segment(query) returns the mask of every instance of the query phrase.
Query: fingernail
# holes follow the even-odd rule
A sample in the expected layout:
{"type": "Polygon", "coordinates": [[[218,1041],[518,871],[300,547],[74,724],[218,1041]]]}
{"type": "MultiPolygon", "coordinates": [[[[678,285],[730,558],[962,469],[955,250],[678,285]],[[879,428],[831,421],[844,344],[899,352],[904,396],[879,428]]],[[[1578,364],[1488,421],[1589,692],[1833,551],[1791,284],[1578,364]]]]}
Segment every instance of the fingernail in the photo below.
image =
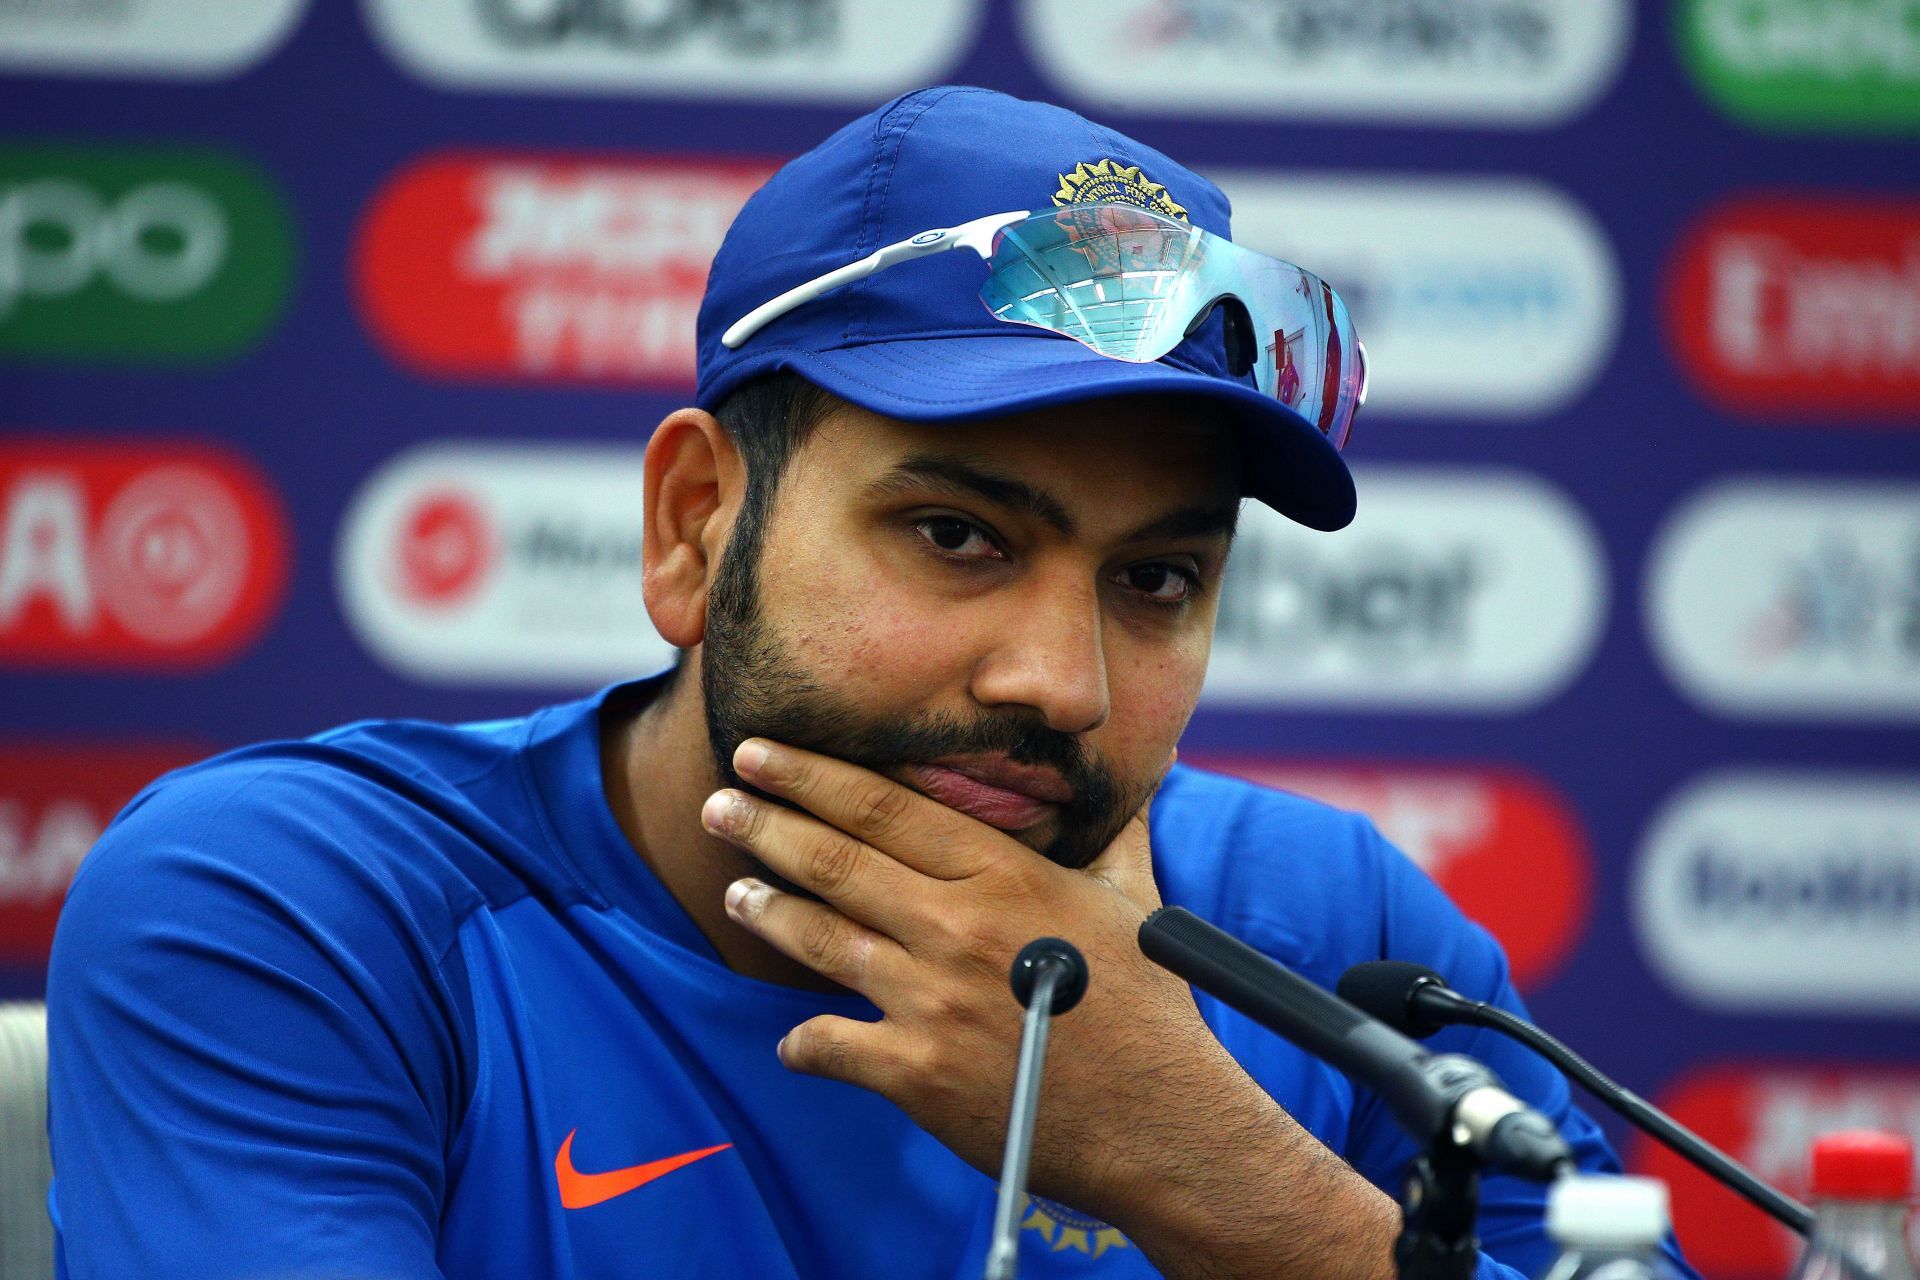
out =
{"type": "Polygon", "coordinates": [[[735,918],[744,921],[757,917],[771,891],[768,886],[754,878],[748,877],[735,881],[729,886],[725,896],[725,905],[729,914],[735,918]]]}
{"type": "Polygon", "coordinates": [[[709,796],[702,808],[702,822],[706,829],[718,833],[726,831],[737,818],[744,807],[744,797],[737,792],[729,789],[722,789],[709,796]]]}
{"type": "Polygon", "coordinates": [[[753,739],[748,739],[740,744],[735,751],[733,760],[736,771],[747,778],[758,773],[769,757],[769,750],[763,742],[753,739]]]}
{"type": "Polygon", "coordinates": [[[784,1064],[784,1047],[789,1037],[784,1036],[776,1043],[776,1057],[784,1064]]]}

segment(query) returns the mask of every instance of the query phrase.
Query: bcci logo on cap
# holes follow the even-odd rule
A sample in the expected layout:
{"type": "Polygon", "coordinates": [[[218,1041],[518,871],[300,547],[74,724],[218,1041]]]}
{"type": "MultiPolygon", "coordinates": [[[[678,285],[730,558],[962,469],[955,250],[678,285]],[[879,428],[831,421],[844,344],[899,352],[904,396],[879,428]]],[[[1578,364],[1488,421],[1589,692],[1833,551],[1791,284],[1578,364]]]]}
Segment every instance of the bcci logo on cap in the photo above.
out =
{"type": "Polygon", "coordinates": [[[1052,196],[1052,204],[1061,207],[1080,204],[1109,203],[1127,204],[1182,221],[1187,221],[1187,210],[1173,200],[1166,187],[1145,177],[1140,167],[1124,165],[1110,158],[1103,158],[1095,162],[1080,162],[1072,172],[1059,175],[1060,187],[1052,196]]]}

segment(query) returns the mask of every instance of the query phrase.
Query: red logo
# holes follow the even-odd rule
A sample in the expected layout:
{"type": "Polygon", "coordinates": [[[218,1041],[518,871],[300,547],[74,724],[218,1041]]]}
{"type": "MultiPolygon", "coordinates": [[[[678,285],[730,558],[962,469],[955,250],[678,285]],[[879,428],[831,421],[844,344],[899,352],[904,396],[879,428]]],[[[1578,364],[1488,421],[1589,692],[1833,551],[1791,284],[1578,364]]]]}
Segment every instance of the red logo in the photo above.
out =
{"type": "Polygon", "coordinates": [[[563,1207],[570,1209],[588,1208],[627,1193],[697,1161],[731,1148],[731,1143],[699,1149],[637,1165],[602,1173],[584,1174],[576,1170],[571,1159],[571,1147],[577,1130],[573,1130],[563,1141],[555,1160],[555,1171],[563,1207]]]}
{"type": "Polygon", "coordinates": [[[1862,416],[1920,421],[1920,210],[1912,201],[1755,198],[1728,204],[1710,214],[1681,240],[1670,274],[1671,336],[1684,368],[1709,398],[1739,413],[1848,420],[1862,416]]]}
{"type": "MultiPolygon", "coordinates": [[[[1815,1137],[1847,1127],[1884,1129],[1909,1135],[1920,1145],[1920,1070],[1885,1071],[1824,1067],[1744,1066],[1708,1069],[1682,1077],[1653,1101],[1683,1124],[1791,1196],[1805,1200],[1809,1191],[1809,1154],[1815,1137]]],[[[1758,1280],[1785,1275],[1801,1246],[1790,1231],[1643,1135],[1636,1134],[1627,1156],[1634,1171],[1666,1179],[1672,1192],[1675,1229],[1682,1247],[1697,1270],[1718,1280],[1758,1280]]]]}
{"type": "Polygon", "coordinates": [[[1542,780],[1516,772],[1425,767],[1388,767],[1182,756],[1191,762],[1369,815],[1387,838],[1425,870],[1467,915],[1491,931],[1506,951],[1515,983],[1524,990],[1554,975],[1582,937],[1590,906],[1591,858],[1583,833],[1565,800],[1542,780]]]}
{"type": "Polygon", "coordinates": [[[0,442],[0,664],[23,666],[203,667],[230,656],[257,637],[277,609],[285,585],[288,536],[284,517],[272,490],[256,470],[230,453],[204,445],[29,439],[0,442]]]}
{"type": "Polygon", "coordinates": [[[361,229],[355,263],[358,293],[370,329],[395,358],[429,374],[452,377],[585,381],[690,387],[695,378],[695,322],[711,259],[738,209],[774,170],[770,163],[674,158],[590,159],[444,153],[404,170],[375,198],[361,229]]]}
{"type": "Polygon", "coordinates": [[[437,492],[423,495],[399,523],[399,545],[397,550],[398,590],[415,603],[427,607],[448,607],[470,596],[491,569],[497,553],[490,523],[477,501],[463,493],[437,492]]]}
{"type": "Polygon", "coordinates": [[[179,747],[76,747],[15,743],[0,745],[0,964],[37,967],[45,964],[59,911],[76,867],[115,814],[152,778],[201,757],[205,752],[179,747]]]}

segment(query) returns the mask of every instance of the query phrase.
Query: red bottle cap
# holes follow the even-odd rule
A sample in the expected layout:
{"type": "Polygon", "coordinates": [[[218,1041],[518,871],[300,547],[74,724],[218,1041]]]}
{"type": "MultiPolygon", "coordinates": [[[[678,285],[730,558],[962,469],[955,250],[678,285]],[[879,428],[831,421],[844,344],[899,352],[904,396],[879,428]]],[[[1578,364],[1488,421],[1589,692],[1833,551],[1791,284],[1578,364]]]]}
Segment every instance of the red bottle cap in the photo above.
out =
{"type": "Polygon", "coordinates": [[[1851,1130],[1822,1135],[1815,1141],[1812,1154],[1812,1193],[1819,1198],[1870,1200],[1905,1200],[1911,1193],[1914,1174],[1914,1150],[1911,1142],[1896,1134],[1867,1130],[1851,1130]]]}

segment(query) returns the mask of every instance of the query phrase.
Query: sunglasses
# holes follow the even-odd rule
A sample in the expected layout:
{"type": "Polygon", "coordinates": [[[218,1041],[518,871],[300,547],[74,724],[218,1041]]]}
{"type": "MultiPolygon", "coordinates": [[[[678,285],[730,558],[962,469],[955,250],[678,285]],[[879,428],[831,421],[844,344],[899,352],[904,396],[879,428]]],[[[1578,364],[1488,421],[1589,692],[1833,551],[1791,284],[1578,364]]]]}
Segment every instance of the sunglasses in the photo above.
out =
{"type": "Polygon", "coordinates": [[[1043,211],[1002,213],[915,235],[780,294],[737,321],[722,335],[722,345],[735,350],[772,320],[827,293],[901,263],[962,247],[977,253],[989,268],[980,296],[991,315],[1006,322],[1037,327],[1074,339],[1104,356],[1137,363],[1159,360],[1197,330],[1217,306],[1222,312],[1227,368],[1313,425],[1337,449],[1344,447],[1367,390],[1366,357],[1341,298],[1324,281],[1295,265],[1252,251],[1190,224],[1124,203],[1093,203],[1043,211]]]}

